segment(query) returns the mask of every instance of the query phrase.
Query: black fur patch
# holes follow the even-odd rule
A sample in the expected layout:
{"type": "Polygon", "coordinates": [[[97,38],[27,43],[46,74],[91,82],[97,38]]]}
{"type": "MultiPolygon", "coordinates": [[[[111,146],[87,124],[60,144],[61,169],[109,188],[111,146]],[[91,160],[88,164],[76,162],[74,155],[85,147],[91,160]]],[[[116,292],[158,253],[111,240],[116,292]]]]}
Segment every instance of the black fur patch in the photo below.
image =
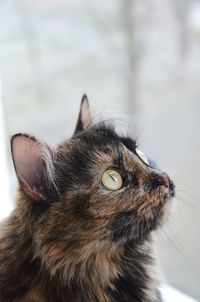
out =
{"type": "Polygon", "coordinates": [[[136,141],[129,137],[119,137],[120,141],[127,147],[127,150],[128,148],[131,152],[136,153],[137,144],[136,141]]]}
{"type": "Polygon", "coordinates": [[[130,241],[125,244],[124,250],[124,254],[122,259],[122,263],[124,263],[122,276],[115,280],[114,285],[116,290],[109,288],[109,291],[111,295],[113,302],[134,302],[132,301],[142,302],[146,301],[144,290],[147,289],[146,281],[150,279],[144,266],[151,261],[151,257],[147,254],[141,250],[137,248],[137,246],[134,241],[130,241]]]}

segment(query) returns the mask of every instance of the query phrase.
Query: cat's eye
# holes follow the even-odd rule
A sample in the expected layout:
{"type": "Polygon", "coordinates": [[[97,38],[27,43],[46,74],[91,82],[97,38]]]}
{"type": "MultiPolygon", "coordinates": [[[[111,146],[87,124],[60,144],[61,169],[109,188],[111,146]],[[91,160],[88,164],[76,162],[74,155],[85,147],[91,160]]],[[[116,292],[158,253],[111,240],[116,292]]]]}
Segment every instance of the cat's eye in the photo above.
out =
{"type": "Polygon", "coordinates": [[[115,170],[110,170],[112,169],[105,171],[102,176],[102,184],[108,189],[114,191],[118,190],[122,187],[123,183],[121,175],[115,170]]]}
{"type": "Polygon", "coordinates": [[[149,165],[149,161],[147,157],[141,150],[137,149],[136,150],[137,155],[142,159],[143,163],[144,162],[148,165],[149,165]]]}

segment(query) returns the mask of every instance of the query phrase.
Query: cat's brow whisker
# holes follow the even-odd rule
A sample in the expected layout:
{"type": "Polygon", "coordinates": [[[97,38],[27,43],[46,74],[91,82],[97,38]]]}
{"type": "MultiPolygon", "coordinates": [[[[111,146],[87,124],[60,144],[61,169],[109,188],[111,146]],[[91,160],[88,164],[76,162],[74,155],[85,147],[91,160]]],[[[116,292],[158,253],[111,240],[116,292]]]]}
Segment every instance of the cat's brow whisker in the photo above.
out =
{"type": "Polygon", "coordinates": [[[114,122],[118,122],[122,123],[128,127],[128,126],[127,122],[123,119],[119,117],[115,117],[111,118],[103,119],[104,124],[105,123],[114,122]]]}

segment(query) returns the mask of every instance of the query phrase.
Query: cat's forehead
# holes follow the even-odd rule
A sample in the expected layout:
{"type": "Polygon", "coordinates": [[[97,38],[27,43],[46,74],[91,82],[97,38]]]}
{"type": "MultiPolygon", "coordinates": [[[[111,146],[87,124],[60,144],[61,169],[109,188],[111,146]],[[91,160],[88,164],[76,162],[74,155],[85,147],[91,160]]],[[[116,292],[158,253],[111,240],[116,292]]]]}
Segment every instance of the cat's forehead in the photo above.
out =
{"type": "Polygon", "coordinates": [[[109,148],[107,149],[113,148],[115,149],[120,147],[123,144],[128,149],[133,152],[135,152],[136,146],[136,142],[137,141],[132,138],[127,136],[123,136],[118,134],[115,129],[112,125],[107,125],[103,123],[102,123],[95,126],[91,129],[88,131],[84,131],[73,137],[71,143],[74,139],[74,144],[76,139],[78,139],[78,144],[86,144],[91,149],[92,147],[97,148],[109,148]]]}

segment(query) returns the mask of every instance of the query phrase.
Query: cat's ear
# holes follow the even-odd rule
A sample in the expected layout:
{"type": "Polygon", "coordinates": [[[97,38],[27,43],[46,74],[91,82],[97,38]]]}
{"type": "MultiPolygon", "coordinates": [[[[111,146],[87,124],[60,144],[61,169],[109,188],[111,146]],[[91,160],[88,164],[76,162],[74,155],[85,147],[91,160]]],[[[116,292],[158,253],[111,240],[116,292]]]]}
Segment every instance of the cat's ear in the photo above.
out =
{"type": "Polygon", "coordinates": [[[34,138],[24,134],[17,134],[12,137],[11,142],[11,148],[12,156],[16,173],[22,189],[28,196],[37,201],[41,200],[45,200],[48,198],[44,192],[45,175],[46,165],[45,161],[43,157],[43,148],[45,147],[34,138]]]}
{"type": "Polygon", "coordinates": [[[92,127],[93,126],[92,117],[90,112],[89,103],[88,99],[86,95],[83,95],[81,102],[80,110],[77,123],[76,125],[75,132],[76,133],[80,131],[88,129],[92,127]]]}

